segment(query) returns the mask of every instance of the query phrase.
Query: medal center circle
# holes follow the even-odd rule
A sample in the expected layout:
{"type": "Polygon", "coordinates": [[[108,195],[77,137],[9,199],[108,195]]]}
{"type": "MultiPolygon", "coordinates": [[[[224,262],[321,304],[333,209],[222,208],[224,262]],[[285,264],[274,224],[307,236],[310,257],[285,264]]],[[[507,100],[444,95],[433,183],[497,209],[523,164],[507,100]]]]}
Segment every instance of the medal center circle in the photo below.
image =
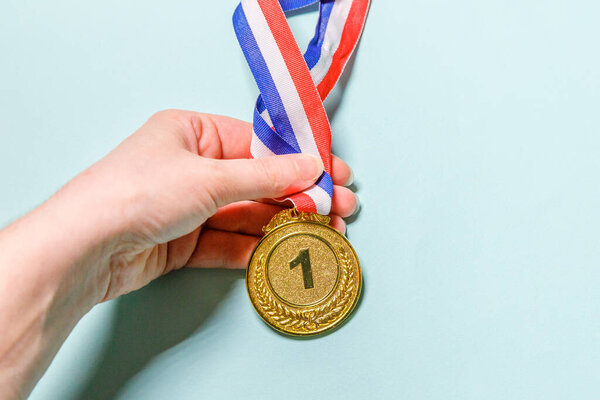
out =
{"type": "Polygon", "coordinates": [[[284,238],[277,243],[268,258],[267,265],[267,275],[270,286],[280,299],[289,304],[299,306],[307,306],[318,302],[326,298],[332,291],[336,284],[338,276],[338,263],[336,255],[330,246],[324,239],[312,234],[297,233],[284,238]]]}

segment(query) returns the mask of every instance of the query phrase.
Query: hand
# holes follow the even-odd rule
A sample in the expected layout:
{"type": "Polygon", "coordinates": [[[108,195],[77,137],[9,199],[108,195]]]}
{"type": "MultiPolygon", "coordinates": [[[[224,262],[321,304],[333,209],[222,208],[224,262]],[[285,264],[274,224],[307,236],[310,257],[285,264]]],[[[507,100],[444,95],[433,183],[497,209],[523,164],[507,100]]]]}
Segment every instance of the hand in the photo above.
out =
{"type": "MultiPolygon", "coordinates": [[[[157,114],[107,156],[71,181],[44,204],[0,231],[0,317],[0,325],[3,329],[0,345],[0,398],[25,398],[48,365],[77,321],[96,304],[139,288],[161,275],[183,266],[244,268],[261,234],[261,228],[283,207],[268,200],[251,200],[275,198],[302,190],[312,185],[322,172],[322,163],[319,158],[307,155],[286,155],[257,160],[250,159],[251,125],[228,118],[183,111],[165,111],[157,114]]],[[[341,231],[346,230],[342,217],[352,214],[357,206],[355,195],[342,185],[351,181],[351,171],[340,159],[333,158],[333,183],[332,226],[341,231]]]]}
{"type": "MultiPolygon", "coordinates": [[[[261,236],[261,228],[283,207],[268,201],[251,201],[263,198],[274,198],[299,191],[312,185],[322,172],[322,163],[318,158],[307,155],[288,155],[255,160],[250,158],[251,124],[234,119],[192,112],[168,110],[158,113],[107,156],[65,186],[52,200],[86,205],[81,213],[93,220],[95,227],[108,239],[106,263],[100,263],[93,274],[101,280],[96,286],[100,292],[99,301],[107,300],[141,287],[157,277],[186,265],[190,267],[212,267],[245,268],[252,252],[261,236]]],[[[342,160],[333,157],[333,177],[334,186],[331,225],[344,233],[346,227],[342,218],[352,214],[358,206],[354,194],[342,185],[350,183],[352,172],[342,160]]]]}

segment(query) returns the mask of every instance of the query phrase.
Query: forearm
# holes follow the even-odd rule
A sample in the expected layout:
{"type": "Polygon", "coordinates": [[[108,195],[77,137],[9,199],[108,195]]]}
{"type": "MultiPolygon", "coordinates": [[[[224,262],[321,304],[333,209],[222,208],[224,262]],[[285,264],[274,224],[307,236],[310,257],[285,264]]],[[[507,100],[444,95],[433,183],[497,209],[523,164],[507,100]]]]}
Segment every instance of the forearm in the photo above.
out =
{"type": "Polygon", "coordinates": [[[108,242],[90,226],[91,218],[82,205],[61,192],[37,209],[9,226],[0,232],[0,399],[25,398],[41,376],[67,336],[79,319],[101,299],[106,289],[103,285],[108,282],[107,271],[102,266],[108,264],[108,242]]]}

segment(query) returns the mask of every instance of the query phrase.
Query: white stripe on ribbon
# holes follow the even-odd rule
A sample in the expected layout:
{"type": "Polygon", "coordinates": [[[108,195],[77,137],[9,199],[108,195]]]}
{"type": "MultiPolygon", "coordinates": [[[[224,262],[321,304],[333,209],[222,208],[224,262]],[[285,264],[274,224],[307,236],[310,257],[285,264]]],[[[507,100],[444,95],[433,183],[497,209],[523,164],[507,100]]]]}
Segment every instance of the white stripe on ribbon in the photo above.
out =
{"type": "Polygon", "coordinates": [[[307,116],[288,69],[266,20],[256,0],[242,0],[241,4],[251,30],[254,35],[260,51],[262,54],[268,69],[274,82],[296,137],[300,150],[304,153],[308,153],[320,157],[307,116]]]}
{"type": "Polygon", "coordinates": [[[324,215],[329,215],[331,206],[331,199],[326,191],[317,185],[313,185],[311,188],[303,192],[305,194],[312,198],[316,206],[317,213],[324,215]]]}
{"type": "Polygon", "coordinates": [[[274,125],[271,119],[267,109],[265,107],[265,110],[261,113],[260,114],[264,121],[265,121],[272,129],[274,125]]]}

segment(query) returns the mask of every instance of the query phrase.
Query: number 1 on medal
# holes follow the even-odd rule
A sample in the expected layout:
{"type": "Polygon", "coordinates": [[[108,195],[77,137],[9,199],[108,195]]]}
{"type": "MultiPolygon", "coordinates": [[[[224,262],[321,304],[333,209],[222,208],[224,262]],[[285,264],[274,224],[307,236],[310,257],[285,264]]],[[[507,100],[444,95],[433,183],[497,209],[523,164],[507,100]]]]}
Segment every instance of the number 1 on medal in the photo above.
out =
{"type": "Polygon", "coordinates": [[[313,282],[312,273],[309,254],[309,249],[302,249],[299,254],[295,259],[290,262],[290,270],[294,269],[298,264],[302,264],[302,271],[305,289],[310,289],[314,287],[313,282]]]}

